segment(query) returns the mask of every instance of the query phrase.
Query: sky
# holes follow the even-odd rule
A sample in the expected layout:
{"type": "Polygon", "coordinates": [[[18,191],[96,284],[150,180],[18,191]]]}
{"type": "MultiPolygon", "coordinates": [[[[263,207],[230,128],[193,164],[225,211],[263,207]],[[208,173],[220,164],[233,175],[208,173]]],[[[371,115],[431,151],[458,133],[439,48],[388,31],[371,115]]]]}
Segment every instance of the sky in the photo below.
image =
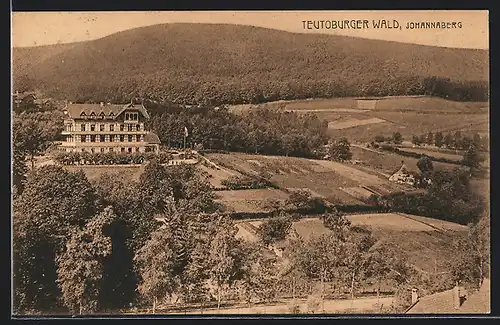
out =
{"type": "Polygon", "coordinates": [[[150,25],[181,22],[186,23],[221,23],[258,26],[300,33],[315,33],[332,34],[446,47],[489,49],[488,22],[488,10],[462,11],[447,11],[443,10],[431,11],[414,11],[200,11],[96,12],[12,12],[12,46],[17,47],[77,42],[101,38],[120,31],[150,25]],[[322,21],[351,20],[369,20],[365,28],[355,29],[307,29],[307,21],[322,21]],[[408,22],[434,22],[437,21],[461,24],[462,28],[432,29],[405,29],[408,22]],[[401,28],[373,29],[373,21],[388,20],[391,26],[397,21],[401,28]]]}

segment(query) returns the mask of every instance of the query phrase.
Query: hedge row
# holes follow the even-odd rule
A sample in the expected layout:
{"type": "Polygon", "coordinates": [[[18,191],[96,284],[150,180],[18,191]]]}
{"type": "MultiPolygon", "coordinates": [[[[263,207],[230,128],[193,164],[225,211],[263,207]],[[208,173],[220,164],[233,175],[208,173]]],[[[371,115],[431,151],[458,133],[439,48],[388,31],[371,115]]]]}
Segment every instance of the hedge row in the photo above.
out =
{"type": "Polygon", "coordinates": [[[257,189],[261,189],[270,188],[279,189],[279,186],[265,179],[259,179],[246,176],[239,177],[237,176],[233,176],[229,178],[221,181],[221,184],[226,187],[230,190],[236,190],[257,189]]]}
{"type": "Polygon", "coordinates": [[[461,162],[456,160],[449,159],[441,157],[432,156],[424,154],[413,152],[405,151],[389,145],[382,145],[381,144],[380,149],[385,150],[383,151],[393,152],[402,156],[420,159],[421,158],[425,156],[429,157],[432,161],[446,163],[458,165],[461,165],[461,162]]]}
{"type": "Polygon", "coordinates": [[[151,152],[141,153],[119,153],[111,152],[105,153],[75,152],[59,152],[54,156],[54,160],[61,165],[118,165],[137,164],[141,164],[145,161],[157,158],[160,163],[166,163],[172,159],[172,155],[164,152],[155,153],[151,152]]]}

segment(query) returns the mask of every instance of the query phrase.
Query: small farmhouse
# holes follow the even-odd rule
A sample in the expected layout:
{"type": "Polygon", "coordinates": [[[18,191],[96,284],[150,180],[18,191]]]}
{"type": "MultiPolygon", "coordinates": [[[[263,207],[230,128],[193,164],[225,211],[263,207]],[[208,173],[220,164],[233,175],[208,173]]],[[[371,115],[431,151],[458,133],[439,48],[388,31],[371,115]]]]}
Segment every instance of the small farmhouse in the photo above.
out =
{"type": "Polygon", "coordinates": [[[399,184],[403,184],[412,186],[414,185],[416,181],[414,176],[410,173],[403,161],[402,165],[399,170],[389,177],[389,181],[394,182],[399,184]]]}

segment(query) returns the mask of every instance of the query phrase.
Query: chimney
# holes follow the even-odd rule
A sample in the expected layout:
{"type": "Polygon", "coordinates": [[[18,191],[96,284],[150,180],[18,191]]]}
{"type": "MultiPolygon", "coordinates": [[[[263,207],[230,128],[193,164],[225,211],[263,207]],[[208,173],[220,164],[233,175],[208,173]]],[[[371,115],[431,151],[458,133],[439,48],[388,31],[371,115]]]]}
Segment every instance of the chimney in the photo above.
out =
{"type": "Polygon", "coordinates": [[[458,284],[458,282],[456,282],[456,284],[454,288],[453,289],[453,303],[454,309],[459,309],[459,308],[461,304],[460,292],[460,288],[458,284]]]}
{"type": "Polygon", "coordinates": [[[412,290],[411,303],[412,305],[418,302],[419,298],[418,295],[418,290],[417,288],[413,288],[412,290]]]}

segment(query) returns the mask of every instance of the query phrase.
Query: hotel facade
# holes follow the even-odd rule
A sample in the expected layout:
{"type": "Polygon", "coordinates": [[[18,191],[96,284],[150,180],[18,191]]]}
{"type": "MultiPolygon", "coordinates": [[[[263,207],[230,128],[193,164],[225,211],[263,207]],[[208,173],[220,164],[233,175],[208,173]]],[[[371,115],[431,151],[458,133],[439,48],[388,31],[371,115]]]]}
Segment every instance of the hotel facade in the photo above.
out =
{"type": "Polygon", "coordinates": [[[145,129],[145,123],[150,117],[144,106],[132,103],[124,105],[108,104],[103,103],[97,104],[78,104],[68,103],[64,109],[64,129],[62,133],[64,139],[61,144],[60,149],[67,152],[80,152],[101,153],[114,152],[123,153],[146,152],[159,152],[160,141],[157,135],[145,129]]]}

